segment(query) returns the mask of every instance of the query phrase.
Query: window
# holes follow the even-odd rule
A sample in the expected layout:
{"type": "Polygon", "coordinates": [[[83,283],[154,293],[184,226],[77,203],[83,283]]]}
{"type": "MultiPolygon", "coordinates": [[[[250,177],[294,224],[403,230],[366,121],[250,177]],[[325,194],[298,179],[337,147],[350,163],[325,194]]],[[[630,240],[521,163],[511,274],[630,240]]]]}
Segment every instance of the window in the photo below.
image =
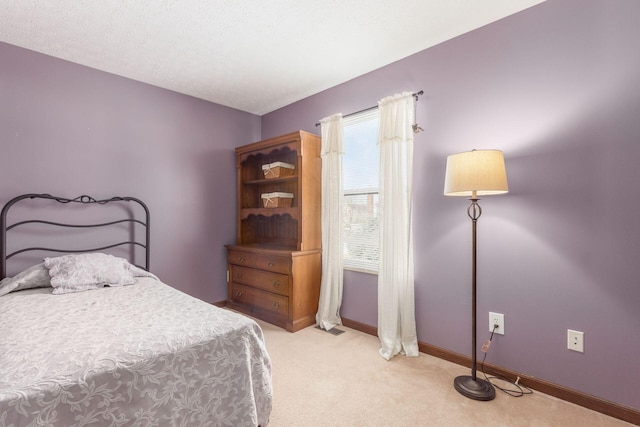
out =
{"type": "Polygon", "coordinates": [[[377,144],[377,139],[379,116],[379,110],[376,108],[368,111],[344,118],[343,122],[344,130],[343,144],[344,148],[343,163],[343,177],[344,197],[343,201],[344,239],[344,268],[354,270],[369,272],[378,272],[379,244],[379,196],[379,152],[377,144]]]}

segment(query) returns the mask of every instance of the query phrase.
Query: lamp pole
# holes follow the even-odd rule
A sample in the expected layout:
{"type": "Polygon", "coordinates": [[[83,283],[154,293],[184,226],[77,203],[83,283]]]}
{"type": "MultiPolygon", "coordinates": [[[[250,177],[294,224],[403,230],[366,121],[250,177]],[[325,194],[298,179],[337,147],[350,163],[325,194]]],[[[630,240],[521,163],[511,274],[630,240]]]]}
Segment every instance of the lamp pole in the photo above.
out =
{"type": "Polygon", "coordinates": [[[477,378],[476,374],[477,358],[477,292],[477,221],[481,215],[482,211],[478,202],[479,199],[475,195],[471,199],[471,204],[468,209],[467,213],[472,221],[472,332],[473,336],[472,341],[472,378],[475,382],[477,378]]]}
{"type": "Polygon", "coordinates": [[[488,401],[495,398],[495,390],[492,384],[485,380],[477,378],[477,343],[476,339],[477,333],[477,262],[477,222],[482,213],[482,209],[478,203],[479,200],[474,190],[470,199],[471,203],[467,210],[467,213],[472,222],[472,330],[471,369],[471,376],[459,376],[454,379],[454,387],[458,392],[471,399],[483,401],[488,401]]]}

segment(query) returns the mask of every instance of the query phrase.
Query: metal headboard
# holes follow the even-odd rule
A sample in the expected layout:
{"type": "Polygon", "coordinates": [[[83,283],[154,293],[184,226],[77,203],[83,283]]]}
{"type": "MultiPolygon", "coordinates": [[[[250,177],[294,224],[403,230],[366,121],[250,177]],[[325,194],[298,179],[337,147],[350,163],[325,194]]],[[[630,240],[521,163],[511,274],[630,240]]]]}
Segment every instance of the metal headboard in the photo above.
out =
{"type": "MultiPolygon", "coordinates": [[[[7,260],[19,254],[32,251],[40,251],[56,253],[84,253],[101,251],[127,245],[134,245],[143,248],[145,257],[145,266],[140,266],[149,271],[150,248],[149,244],[150,238],[150,216],[148,207],[139,199],[132,197],[113,197],[109,199],[97,200],[90,196],[84,195],[71,199],[44,194],[25,194],[16,197],[5,204],[1,212],[0,249],[0,279],[6,277],[7,271],[7,260]],[[127,241],[121,241],[99,247],[76,249],[38,247],[26,247],[7,254],[7,231],[29,224],[43,224],[54,227],[83,229],[104,227],[127,223],[132,225],[139,224],[144,227],[144,240],[135,238],[127,241]],[[92,224],[70,224],[38,219],[23,220],[7,226],[7,216],[11,207],[24,199],[47,199],[64,204],[75,203],[87,205],[102,205],[112,202],[134,202],[143,208],[145,213],[145,220],[137,219],[133,214],[127,217],[108,222],[92,224]]],[[[129,233],[134,236],[134,233],[129,233]]]]}

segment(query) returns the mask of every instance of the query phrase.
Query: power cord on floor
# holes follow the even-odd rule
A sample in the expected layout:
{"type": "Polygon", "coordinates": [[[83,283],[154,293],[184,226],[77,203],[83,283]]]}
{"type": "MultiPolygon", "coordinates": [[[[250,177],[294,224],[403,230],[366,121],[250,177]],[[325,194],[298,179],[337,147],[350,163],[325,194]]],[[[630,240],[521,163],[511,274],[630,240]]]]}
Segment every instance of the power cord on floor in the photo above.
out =
{"type": "Polygon", "coordinates": [[[519,375],[514,382],[505,377],[497,375],[493,376],[487,376],[484,370],[484,363],[486,359],[490,345],[492,341],[495,331],[498,327],[498,325],[494,325],[493,329],[487,342],[483,345],[482,350],[484,354],[480,367],[485,379],[494,386],[494,387],[508,395],[514,397],[521,397],[525,395],[532,394],[533,390],[523,385],[519,384],[520,379],[519,375]],[[491,379],[502,381],[516,387],[514,388],[501,387],[495,384],[491,379]]]}

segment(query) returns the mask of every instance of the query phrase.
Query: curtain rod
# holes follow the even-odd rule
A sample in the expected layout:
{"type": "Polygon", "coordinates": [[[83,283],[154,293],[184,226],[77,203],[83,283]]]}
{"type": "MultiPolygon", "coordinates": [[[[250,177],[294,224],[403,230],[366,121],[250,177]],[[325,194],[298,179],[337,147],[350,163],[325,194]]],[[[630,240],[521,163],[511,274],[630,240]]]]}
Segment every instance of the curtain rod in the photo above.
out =
{"type": "MultiPolygon", "coordinates": [[[[352,116],[358,114],[373,110],[378,108],[377,104],[376,106],[369,107],[361,110],[344,115],[343,118],[352,116]]],[[[413,98],[414,97],[418,102],[418,97],[424,94],[423,90],[418,91],[420,92],[412,93],[413,98]]],[[[316,127],[320,126],[321,122],[317,122],[315,125],[316,127]]]]}

